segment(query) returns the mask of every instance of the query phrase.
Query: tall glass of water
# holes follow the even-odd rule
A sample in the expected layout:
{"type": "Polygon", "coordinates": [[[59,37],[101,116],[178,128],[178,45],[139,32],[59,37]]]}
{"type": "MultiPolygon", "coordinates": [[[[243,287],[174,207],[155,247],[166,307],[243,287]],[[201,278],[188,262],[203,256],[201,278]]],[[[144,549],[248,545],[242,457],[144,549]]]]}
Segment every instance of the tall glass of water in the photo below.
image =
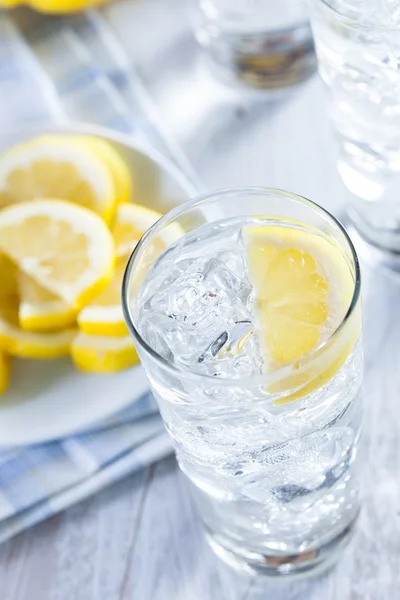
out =
{"type": "Polygon", "coordinates": [[[360,233],[377,247],[400,252],[400,3],[396,0],[310,0],[311,16],[320,73],[328,89],[330,112],[340,145],[339,170],[343,181],[349,191],[348,212],[353,223],[360,233]]]}
{"type": "Polygon", "coordinates": [[[203,196],[169,212],[145,234],[132,255],[125,276],[123,294],[125,316],[167,428],[173,439],[179,464],[189,480],[211,546],[226,561],[245,570],[279,576],[313,573],[330,566],[351,537],[360,507],[357,449],[361,424],[360,388],[362,373],[360,286],[358,262],[351,242],[342,226],[322,208],[294,194],[267,188],[241,188],[203,196]]]}
{"type": "Polygon", "coordinates": [[[229,78],[254,87],[270,89],[291,85],[303,80],[314,71],[316,64],[314,49],[307,9],[306,0],[192,0],[195,35],[221,73],[229,78]]]}

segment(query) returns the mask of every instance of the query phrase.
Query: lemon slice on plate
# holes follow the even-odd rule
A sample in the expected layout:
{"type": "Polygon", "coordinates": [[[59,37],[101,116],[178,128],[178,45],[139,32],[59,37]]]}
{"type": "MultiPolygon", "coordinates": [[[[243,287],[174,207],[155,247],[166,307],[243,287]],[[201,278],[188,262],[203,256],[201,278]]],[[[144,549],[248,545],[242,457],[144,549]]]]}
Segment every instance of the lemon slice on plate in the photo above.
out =
{"type": "Polygon", "coordinates": [[[124,320],[121,303],[121,290],[123,277],[127,261],[123,259],[119,259],[117,263],[114,275],[109,285],[94,300],[79,313],[77,320],[79,328],[86,333],[90,335],[113,336],[125,336],[129,333],[124,320]]]}
{"type": "MultiPolygon", "coordinates": [[[[143,233],[162,217],[161,213],[141,205],[128,203],[122,203],[117,208],[115,221],[112,227],[112,232],[115,242],[117,257],[128,257],[132,252],[143,233]]],[[[170,243],[175,239],[173,233],[169,242],[168,237],[164,240],[166,244],[170,243]]],[[[165,249],[165,244],[162,249],[165,249]]]]}
{"type": "Polygon", "coordinates": [[[25,330],[39,332],[54,331],[72,326],[75,322],[78,313],[78,309],[74,308],[53,293],[42,287],[33,279],[25,273],[20,271],[18,277],[20,299],[18,317],[20,327],[25,330]]]}
{"type": "Polygon", "coordinates": [[[255,306],[256,332],[263,358],[266,372],[271,372],[285,365],[295,364],[296,372],[267,391],[282,392],[288,389],[301,388],[276,402],[287,402],[303,396],[321,387],[331,379],[345,362],[356,341],[355,336],[341,342],[318,359],[312,367],[311,361],[302,372],[301,362],[336,330],[345,316],[351,303],[354,287],[354,280],[348,260],[337,244],[321,233],[296,228],[289,225],[245,226],[243,232],[249,275],[255,291],[255,306]]]}
{"type": "Polygon", "coordinates": [[[43,287],[58,296],[71,306],[83,306],[105,287],[112,277],[114,266],[114,243],[110,232],[102,219],[90,210],[62,200],[38,200],[12,205],[0,211],[0,250],[10,258],[23,271],[43,287]]]}
{"type": "MultiPolygon", "coordinates": [[[[129,255],[136,245],[142,234],[162,216],[160,213],[139,205],[123,203],[117,207],[116,219],[112,231],[115,241],[116,253],[118,257],[116,269],[112,280],[107,288],[79,313],[78,320],[79,328],[86,333],[92,335],[125,336],[128,332],[123,315],[121,303],[121,291],[123,276],[129,255]]],[[[183,234],[179,226],[175,225],[166,228],[153,242],[147,254],[147,260],[154,261],[165,248],[183,234]]]]}
{"type": "Polygon", "coordinates": [[[71,343],[76,335],[77,330],[72,328],[58,332],[50,333],[33,333],[24,331],[19,328],[17,311],[15,310],[2,310],[0,313],[0,348],[5,352],[11,355],[25,358],[42,359],[48,359],[60,357],[68,355],[71,343]]]}
{"type": "Polygon", "coordinates": [[[90,335],[80,332],[76,337],[71,345],[71,354],[73,361],[77,368],[85,372],[102,373],[110,373],[119,371],[135,365],[139,360],[131,336],[127,335],[123,337],[115,337],[90,335]]]}
{"type": "Polygon", "coordinates": [[[108,161],[104,161],[100,153],[94,150],[90,144],[83,143],[82,139],[59,135],[45,135],[17,145],[0,155],[0,207],[31,199],[62,198],[91,209],[108,221],[115,215],[116,193],[113,175],[108,167],[108,161]]]}
{"type": "Polygon", "coordinates": [[[117,150],[107,141],[98,137],[97,136],[77,136],[73,138],[81,143],[86,144],[99,156],[109,169],[113,178],[115,191],[115,195],[117,203],[126,202],[130,202],[132,198],[132,178],[127,165],[117,150]]]}

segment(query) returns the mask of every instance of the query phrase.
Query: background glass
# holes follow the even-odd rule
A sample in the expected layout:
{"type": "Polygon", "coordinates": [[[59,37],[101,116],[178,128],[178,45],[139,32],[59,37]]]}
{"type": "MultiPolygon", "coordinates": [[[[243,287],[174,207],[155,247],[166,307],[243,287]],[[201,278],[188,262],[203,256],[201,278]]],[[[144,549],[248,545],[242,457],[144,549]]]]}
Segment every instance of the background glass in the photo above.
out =
{"type": "MultiPolygon", "coordinates": [[[[146,233],[130,259],[124,283],[123,299],[126,318],[167,428],[174,441],[179,464],[192,483],[193,490],[211,545],[225,559],[248,570],[277,575],[308,572],[330,565],[349,538],[359,511],[358,478],[356,458],[361,422],[360,388],[362,372],[360,329],[359,273],[357,260],[349,238],[338,222],[320,207],[295,195],[275,190],[256,188],[241,188],[199,198],[171,211],[146,233]],[[159,341],[156,336],[143,340],[140,320],[141,302],[129,300],[154,259],[154,249],[167,231],[196,231],[199,225],[248,215],[290,218],[318,229],[337,242],[347,257],[354,277],[354,292],[352,304],[340,327],[326,343],[297,363],[270,374],[234,379],[211,377],[178,366],[157,353],[159,341]],[[346,346],[351,348],[346,362],[327,384],[295,401],[280,405],[275,402],[283,396],[281,383],[284,379],[286,394],[288,377],[293,376],[293,388],[298,387],[299,375],[304,385],[315,379],[346,346]],[[272,385],[279,391],[266,394],[265,388],[272,385]]],[[[145,286],[151,285],[151,272],[145,286]]]]}
{"type": "Polygon", "coordinates": [[[368,240],[385,249],[400,250],[400,4],[392,0],[311,0],[311,17],[320,73],[328,89],[331,115],[340,145],[338,168],[343,181],[350,193],[348,203],[348,213],[355,226],[368,240]]]}
{"type": "Polygon", "coordinates": [[[263,88],[275,88],[294,84],[306,78],[315,68],[315,58],[310,26],[308,20],[306,4],[304,0],[232,0],[195,0],[196,5],[194,14],[196,38],[207,51],[215,63],[220,66],[223,73],[252,86],[263,88]]]}

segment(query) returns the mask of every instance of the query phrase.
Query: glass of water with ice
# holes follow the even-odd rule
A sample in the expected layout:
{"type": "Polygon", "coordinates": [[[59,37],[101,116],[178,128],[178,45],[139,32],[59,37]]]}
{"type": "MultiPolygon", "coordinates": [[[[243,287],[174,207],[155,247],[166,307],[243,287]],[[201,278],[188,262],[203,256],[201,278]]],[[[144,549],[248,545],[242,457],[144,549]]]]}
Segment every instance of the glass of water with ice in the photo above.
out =
{"type": "Polygon", "coordinates": [[[343,181],[349,191],[348,214],[358,232],[368,241],[377,247],[386,250],[400,251],[400,0],[310,0],[311,16],[320,73],[328,89],[330,112],[340,144],[339,169],[343,181]]]}
{"type": "Polygon", "coordinates": [[[332,564],[350,538],[360,509],[357,449],[361,425],[360,389],[362,374],[360,276],[357,258],[351,241],[338,221],[318,205],[288,192],[265,188],[241,188],[206,195],[177,207],[157,222],[142,238],[131,257],[125,274],[123,300],[125,316],[169,434],[173,440],[180,467],[189,480],[211,546],[224,560],[247,571],[279,576],[318,572],[332,564]]]}

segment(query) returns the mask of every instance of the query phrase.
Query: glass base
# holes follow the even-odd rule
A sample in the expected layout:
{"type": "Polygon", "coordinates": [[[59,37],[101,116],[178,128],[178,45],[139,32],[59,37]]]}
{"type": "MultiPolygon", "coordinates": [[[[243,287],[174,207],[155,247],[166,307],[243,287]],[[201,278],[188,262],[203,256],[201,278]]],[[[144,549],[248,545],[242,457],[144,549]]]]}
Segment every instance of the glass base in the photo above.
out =
{"type": "Polygon", "coordinates": [[[240,571],[253,575],[260,575],[272,578],[305,578],[319,575],[333,567],[352,538],[357,518],[357,516],[339,535],[317,548],[307,550],[296,554],[288,555],[268,553],[264,554],[253,552],[234,544],[222,536],[206,531],[206,539],[217,556],[230,566],[240,571]]]}

